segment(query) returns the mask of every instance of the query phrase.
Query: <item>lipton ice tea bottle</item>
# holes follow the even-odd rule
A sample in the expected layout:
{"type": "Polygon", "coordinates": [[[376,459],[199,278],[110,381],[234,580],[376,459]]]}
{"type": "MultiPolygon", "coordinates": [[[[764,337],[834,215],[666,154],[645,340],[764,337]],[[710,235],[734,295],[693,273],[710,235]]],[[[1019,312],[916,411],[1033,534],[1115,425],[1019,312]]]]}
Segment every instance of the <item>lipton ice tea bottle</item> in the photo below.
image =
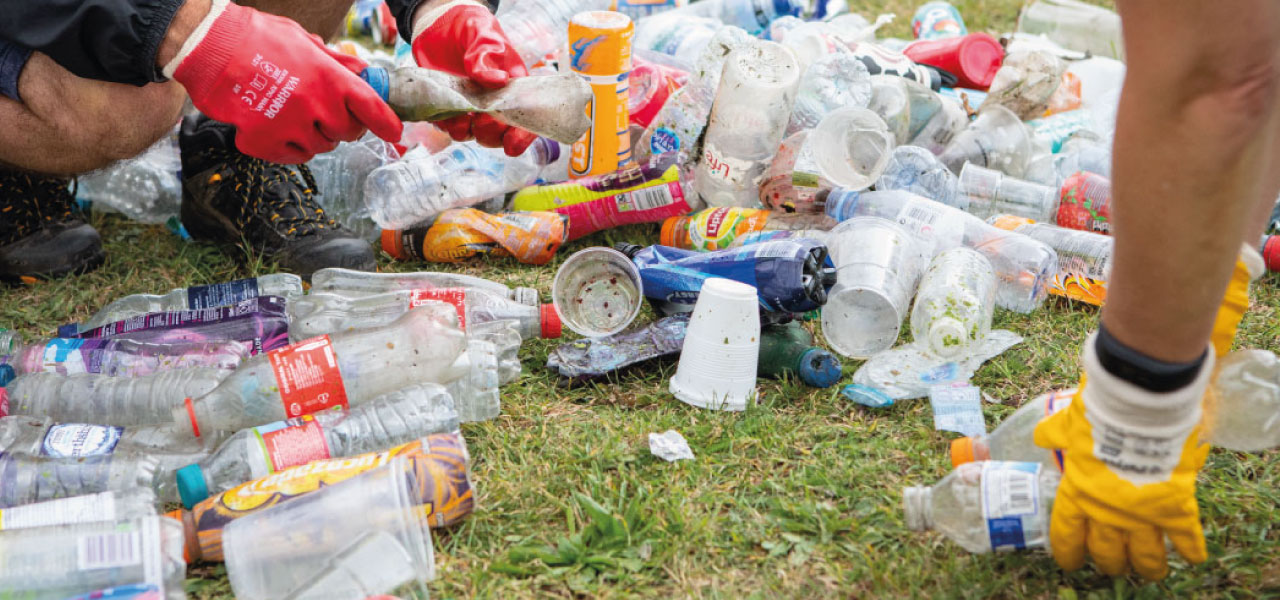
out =
{"type": "Polygon", "coordinates": [[[799,230],[806,229],[829,230],[836,224],[835,220],[823,214],[784,213],[758,209],[735,207],[720,207],[706,209],[687,216],[672,217],[663,222],[659,244],[688,250],[711,251],[728,248],[736,238],[758,231],[799,230]]]}
{"type": "Polygon", "coordinates": [[[382,231],[382,246],[387,253],[400,260],[416,259],[432,262],[455,263],[476,255],[489,253],[500,256],[511,256],[523,263],[540,265],[549,262],[566,238],[568,226],[564,215],[548,211],[489,214],[474,208],[445,210],[431,225],[401,231],[387,230],[382,231]]]}
{"type": "Polygon", "coordinates": [[[628,75],[631,69],[632,40],[634,28],[630,18],[620,13],[608,11],[589,11],[577,14],[570,20],[569,29],[570,68],[590,84],[593,91],[593,99],[586,109],[592,121],[591,129],[573,145],[569,168],[570,179],[613,172],[630,163],[629,98],[628,75]]]}

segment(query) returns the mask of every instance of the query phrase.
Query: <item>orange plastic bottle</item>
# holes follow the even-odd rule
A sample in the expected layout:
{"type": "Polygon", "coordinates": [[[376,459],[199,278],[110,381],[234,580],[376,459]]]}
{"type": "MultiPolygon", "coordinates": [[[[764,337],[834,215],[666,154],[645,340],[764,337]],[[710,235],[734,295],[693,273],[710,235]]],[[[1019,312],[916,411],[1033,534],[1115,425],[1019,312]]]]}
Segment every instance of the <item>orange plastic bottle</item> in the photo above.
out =
{"type": "Polygon", "coordinates": [[[569,230],[566,216],[546,211],[490,214],[476,209],[466,208],[445,211],[429,226],[400,230],[382,230],[382,245],[385,252],[400,260],[416,259],[432,262],[455,263],[480,254],[493,254],[497,256],[510,256],[523,263],[539,265],[549,262],[557,250],[566,240],[569,230]]]}

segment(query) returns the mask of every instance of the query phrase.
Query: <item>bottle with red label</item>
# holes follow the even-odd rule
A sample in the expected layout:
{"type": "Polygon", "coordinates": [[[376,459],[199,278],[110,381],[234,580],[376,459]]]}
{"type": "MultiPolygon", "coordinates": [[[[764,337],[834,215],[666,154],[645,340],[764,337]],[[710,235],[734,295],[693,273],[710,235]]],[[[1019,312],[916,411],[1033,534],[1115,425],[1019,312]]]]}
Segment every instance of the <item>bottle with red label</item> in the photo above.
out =
{"type": "Polygon", "coordinates": [[[337,333],[313,338],[251,358],[212,391],[197,399],[189,398],[173,409],[173,418],[179,430],[197,436],[215,430],[231,431],[309,414],[336,406],[360,406],[379,396],[414,384],[451,381],[466,374],[465,364],[461,369],[454,364],[466,348],[466,336],[456,325],[456,319],[441,318],[439,310],[431,306],[411,310],[386,326],[337,333]]]}
{"type": "Polygon", "coordinates": [[[291,302],[288,308],[291,322],[291,336],[296,340],[325,334],[384,325],[413,308],[436,302],[451,306],[457,315],[460,327],[466,332],[473,325],[504,320],[515,321],[522,339],[557,338],[561,335],[561,324],[552,304],[544,304],[539,307],[523,305],[500,295],[477,289],[453,288],[398,291],[356,298],[349,298],[338,294],[314,293],[291,302]]]}
{"type": "Polygon", "coordinates": [[[381,450],[432,434],[458,430],[459,422],[453,399],[442,385],[424,384],[396,391],[368,404],[348,410],[340,407],[240,431],[226,440],[207,458],[178,470],[176,475],[178,488],[184,507],[189,509],[208,496],[222,492],[247,481],[258,479],[290,467],[318,460],[352,456],[381,450]]]}
{"type": "Polygon", "coordinates": [[[1057,226],[1110,235],[1112,227],[1111,220],[1111,183],[1109,178],[1092,172],[1082,171],[1067,178],[1061,187],[1059,204],[1056,221],[1057,226]]]}
{"type": "Polygon", "coordinates": [[[398,260],[421,260],[430,262],[455,263],[479,255],[510,256],[523,263],[539,265],[548,263],[566,239],[568,232],[567,217],[553,212],[503,213],[492,214],[470,208],[445,210],[430,225],[402,230],[382,230],[382,249],[398,260]]]}

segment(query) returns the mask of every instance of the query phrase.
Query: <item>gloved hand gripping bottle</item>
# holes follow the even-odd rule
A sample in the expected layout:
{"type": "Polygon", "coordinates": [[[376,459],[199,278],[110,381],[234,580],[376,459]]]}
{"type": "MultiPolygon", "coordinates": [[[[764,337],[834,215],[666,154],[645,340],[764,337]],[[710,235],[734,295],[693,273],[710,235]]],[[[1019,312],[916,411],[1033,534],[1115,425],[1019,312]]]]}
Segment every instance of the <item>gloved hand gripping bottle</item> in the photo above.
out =
{"type": "Polygon", "coordinates": [[[197,436],[212,430],[235,430],[313,413],[334,406],[358,406],[386,393],[417,383],[447,382],[463,375],[453,365],[466,346],[465,334],[456,326],[456,313],[432,306],[424,306],[412,310],[386,326],[317,337],[254,357],[209,393],[197,399],[189,399],[172,411],[178,429],[197,436]]]}
{"type": "Polygon", "coordinates": [[[259,296],[276,296],[292,298],[303,294],[302,280],[297,274],[277,273],[222,283],[175,289],[163,295],[136,294],[123,297],[108,304],[77,327],[81,331],[87,330],[128,318],[149,313],[202,309],[229,305],[259,296]]]}
{"type": "Polygon", "coordinates": [[[539,295],[536,289],[525,287],[510,288],[504,284],[468,275],[438,272],[378,273],[339,268],[324,268],[313,273],[311,294],[325,292],[355,298],[395,291],[407,291],[443,288],[460,288],[484,290],[529,306],[538,306],[539,295]]]}

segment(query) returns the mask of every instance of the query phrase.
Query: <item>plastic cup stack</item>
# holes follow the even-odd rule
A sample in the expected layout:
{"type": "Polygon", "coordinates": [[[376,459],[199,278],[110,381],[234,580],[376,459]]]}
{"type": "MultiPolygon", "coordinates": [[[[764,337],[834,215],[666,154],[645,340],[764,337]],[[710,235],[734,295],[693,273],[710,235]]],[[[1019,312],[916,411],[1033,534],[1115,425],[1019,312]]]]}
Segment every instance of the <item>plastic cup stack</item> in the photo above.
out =
{"type": "Polygon", "coordinates": [[[717,410],[742,411],[755,399],[760,339],[759,304],[758,293],[755,287],[728,279],[710,278],[704,282],[689,323],[676,374],[670,381],[669,389],[676,398],[693,406],[717,410]]]}

